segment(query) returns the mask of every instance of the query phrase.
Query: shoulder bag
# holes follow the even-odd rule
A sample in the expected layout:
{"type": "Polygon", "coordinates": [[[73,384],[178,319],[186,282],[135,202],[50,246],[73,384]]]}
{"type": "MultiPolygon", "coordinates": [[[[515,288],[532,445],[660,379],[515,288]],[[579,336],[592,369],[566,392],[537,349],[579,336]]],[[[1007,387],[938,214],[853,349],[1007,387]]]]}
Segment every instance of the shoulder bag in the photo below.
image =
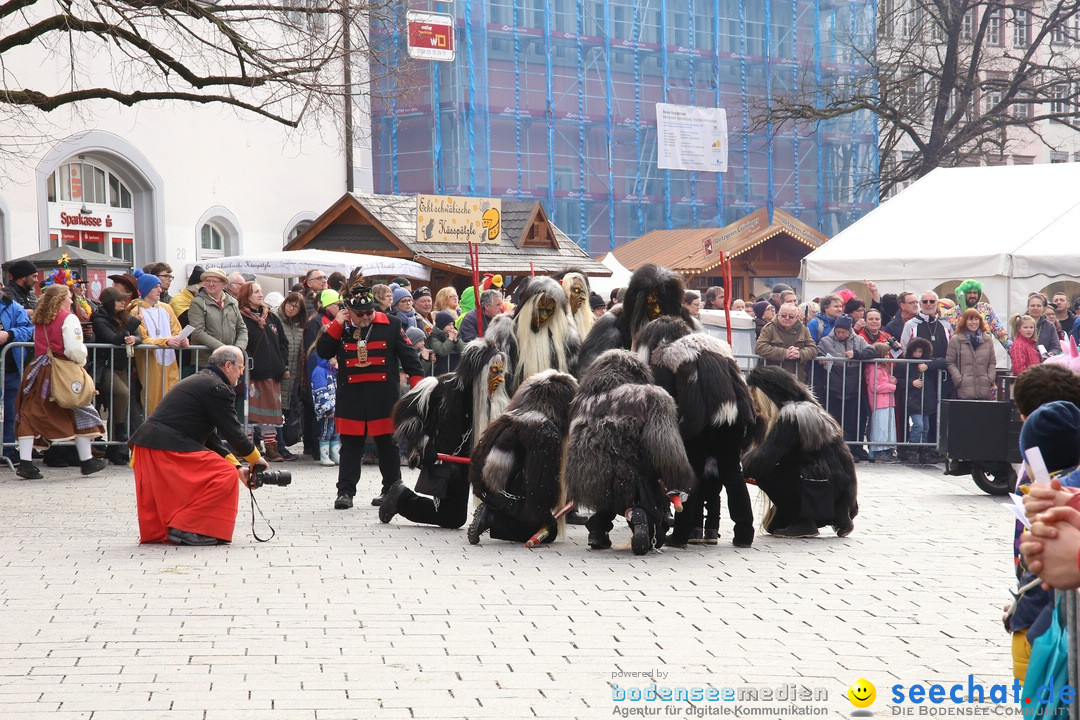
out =
{"type": "Polygon", "coordinates": [[[71,409],[85,407],[91,404],[96,391],[94,380],[83,366],[62,356],[58,356],[54,354],[49,343],[46,329],[47,353],[50,360],[51,373],[50,390],[50,397],[60,408],[71,409]]]}

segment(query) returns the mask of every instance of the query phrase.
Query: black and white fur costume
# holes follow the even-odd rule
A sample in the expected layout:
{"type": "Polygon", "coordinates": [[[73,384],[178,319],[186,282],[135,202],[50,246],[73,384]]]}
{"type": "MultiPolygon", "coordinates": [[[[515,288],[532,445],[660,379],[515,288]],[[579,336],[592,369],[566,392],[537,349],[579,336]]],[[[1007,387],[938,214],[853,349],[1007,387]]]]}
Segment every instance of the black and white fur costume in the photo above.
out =
{"type": "Polygon", "coordinates": [[[469,539],[474,545],[487,528],[494,539],[524,542],[544,526],[550,531],[545,542],[555,541],[558,530],[552,511],[566,501],[561,477],[563,449],[569,427],[569,409],[577,388],[577,381],[569,374],[546,370],[527,379],[516,392],[505,412],[485,430],[473,452],[469,478],[474,493],[483,503],[476,510],[477,514],[470,529],[469,539]]]}
{"type": "Polygon", "coordinates": [[[816,528],[831,524],[841,538],[853,530],[853,519],[858,513],[856,476],[853,458],[843,439],[843,434],[838,424],[814,398],[808,388],[789,373],[778,367],[759,366],[752,371],[747,380],[759,414],[759,422],[767,425],[763,439],[743,457],[743,470],[746,476],[754,479],[773,504],[763,519],[765,530],[771,533],[794,527],[816,528]]]}
{"type": "Polygon", "coordinates": [[[582,345],[578,360],[578,375],[580,379],[588,366],[604,352],[611,349],[630,350],[635,336],[650,320],[662,315],[681,317],[692,329],[701,330],[700,326],[682,304],[685,287],[681,277],[669,269],[653,264],[646,264],[636,270],[631,277],[623,303],[617,306],[596,321],[582,345]],[[656,306],[650,311],[649,295],[654,294],[656,306]]]}
{"type": "Polygon", "coordinates": [[[548,276],[529,277],[527,283],[519,290],[518,303],[512,315],[500,315],[493,319],[486,334],[509,358],[507,377],[508,393],[512,396],[521,383],[537,373],[550,369],[573,374],[576,370],[581,340],[571,314],[568,298],[560,283],[548,276]],[[555,303],[554,311],[537,331],[532,328],[539,298],[549,298],[555,303]]]}
{"type": "Polygon", "coordinates": [[[640,555],[662,542],[664,522],[669,504],[667,493],[693,489],[694,476],[679,434],[677,406],[668,393],[652,384],[652,375],[647,365],[629,351],[611,350],[604,353],[583,373],[577,395],[571,407],[571,423],[566,455],[565,478],[569,497],[596,510],[586,524],[590,531],[590,546],[608,548],[607,534],[613,526],[613,518],[629,510],[634,552],[640,555]],[[607,544],[593,543],[602,536],[607,544]]]}
{"type": "Polygon", "coordinates": [[[571,316],[576,325],[579,336],[582,340],[588,335],[596,320],[589,303],[589,296],[591,287],[588,278],[585,273],[577,269],[570,269],[553,276],[562,286],[568,297],[571,309],[571,316]],[[573,309],[573,300],[571,296],[573,286],[575,282],[581,283],[585,289],[585,295],[575,312],[573,309]]]}
{"type": "Polygon", "coordinates": [[[506,368],[506,358],[489,339],[481,338],[467,344],[455,372],[426,378],[399,400],[394,409],[393,418],[398,442],[407,453],[418,454],[422,472],[415,488],[424,496],[406,488],[397,490],[394,509],[379,516],[389,515],[385,522],[396,513],[413,522],[430,524],[459,529],[467,520],[469,496],[466,465],[438,461],[437,453],[468,457],[477,439],[490,423],[501,415],[510,402],[503,383],[492,393],[488,386],[493,364],[506,368]]]}
{"type": "Polygon", "coordinates": [[[757,419],[749,389],[727,343],[703,332],[694,332],[680,318],[662,317],[649,323],[638,335],[635,344],[639,357],[648,362],[657,384],[672,396],[679,410],[679,424],[688,459],[696,475],[698,486],[684,505],[684,510],[675,516],[675,527],[668,544],[683,546],[692,538],[702,537],[704,530],[713,532],[706,537],[715,538],[719,526],[720,486],[724,487],[728,496],[729,514],[735,526],[734,542],[740,546],[750,546],[754,536],[752,503],[742,473],[740,457],[756,431],[757,419]],[[709,518],[703,517],[706,503],[710,508],[709,518]]]}

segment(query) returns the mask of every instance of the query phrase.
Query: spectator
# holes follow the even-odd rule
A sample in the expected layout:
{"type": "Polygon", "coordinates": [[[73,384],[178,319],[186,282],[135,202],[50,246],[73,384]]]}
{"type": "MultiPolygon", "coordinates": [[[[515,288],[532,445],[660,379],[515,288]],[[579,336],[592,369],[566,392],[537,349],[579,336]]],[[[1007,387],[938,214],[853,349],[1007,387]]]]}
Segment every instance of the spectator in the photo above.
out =
{"type": "Polygon", "coordinates": [[[315,355],[311,379],[311,391],[314,413],[318,426],[319,464],[325,466],[339,465],[340,460],[340,436],[336,428],[335,418],[336,404],[336,384],[337,358],[324,359],[315,355]]]}
{"type": "MultiPolygon", "coordinates": [[[[288,428],[290,419],[298,414],[302,417],[299,389],[303,383],[301,379],[305,355],[304,334],[307,325],[306,306],[303,296],[298,292],[290,292],[275,311],[288,345],[288,355],[287,372],[282,381],[281,395],[283,412],[288,428]]],[[[297,457],[289,451],[286,441],[279,443],[279,451],[284,458],[297,457]]]]}
{"type": "MultiPolygon", "coordinates": [[[[15,414],[16,400],[24,366],[29,357],[26,348],[10,348],[4,355],[4,383],[1,389],[4,406],[3,443],[15,443],[15,414]]],[[[7,343],[22,342],[29,342],[33,339],[34,329],[26,310],[15,299],[7,287],[0,289],[0,352],[7,343]]],[[[9,457],[14,457],[15,450],[7,451],[13,454],[9,457]]]]}
{"type": "MultiPolygon", "coordinates": [[[[484,316],[484,328],[488,325],[492,319],[502,311],[504,298],[500,290],[493,289],[483,291],[480,298],[484,316]]],[[[479,337],[479,320],[476,309],[471,309],[460,322],[460,338],[467,343],[479,337]]]]}
{"type": "MultiPolygon", "coordinates": [[[[892,337],[899,339],[906,323],[918,314],[920,304],[917,296],[913,292],[904,291],[897,296],[898,307],[896,312],[890,320],[886,322],[884,330],[892,337]]],[[[893,352],[894,356],[899,356],[894,348],[893,352]]]]}
{"type": "Polygon", "coordinates": [[[391,285],[394,285],[398,288],[403,288],[411,294],[412,290],[411,281],[403,276],[397,276],[391,281],[391,285]]]}
{"type": "Polygon", "coordinates": [[[194,331],[191,336],[193,344],[207,346],[211,352],[223,345],[234,345],[242,348],[247,347],[248,339],[247,328],[243,321],[236,299],[224,291],[228,279],[223,270],[212,268],[204,272],[201,277],[203,287],[198,292],[192,300],[188,310],[188,320],[194,331]]]}
{"type": "Polygon", "coordinates": [[[38,269],[33,262],[25,259],[13,262],[8,270],[10,278],[9,282],[5,287],[9,297],[30,313],[36,306],[37,298],[34,292],[34,287],[37,281],[37,275],[38,269]]]}
{"type": "Polygon", "coordinates": [[[304,411],[303,421],[304,453],[312,457],[315,461],[320,461],[319,444],[319,436],[314,407],[311,401],[313,391],[311,386],[312,376],[316,363],[315,346],[321,330],[330,324],[343,306],[343,301],[337,291],[328,289],[321,292],[315,303],[320,309],[317,313],[309,317],[303,336],[304,371],[301,381],[300,395],[304,411]]]}
{"type": "Polygon", "coordinates": [[[142,389],[141,404],[147,414],[152,413],[163,397],[180,379],[179,367],[176,348],[189,347],[188,337],[180,338],[181,328],[178,320],[169,305],[159,302],[160,282],[156,276],[135,271],[139,273],[138,280],[141,300],[132,314],[142,322],[139,327],[140,344],[158,346],[157,350],[136,350],[136,368],[142,389]]]}
{"type": "Polygon", "coordinates": [[[185,289],[172,298],[169,303],[182,326],[188,325],[188,310],[192,301],[197,293],[198,293],[202,283],[202,275],[205,270],[201,265],[195,265],[188,279],[185,289]]]}
{"type": "Polygon", "coordinates": [[[142,272],[157,276],[161,284],[161,296],[160,301],[171,305],[171,297],[169,290],[174,277],[172,268],[168,263],[162,262],[157,262],[145,265],[142,272]]]}
{"type": "Polygon", "coordinates": [[[87,294],[88,286],[87,279],[79,277],[77,273],[71,272],[75,283],[71,286],[73,294],[73,311],[79,318],[83,328],[85,342],[96,342],[91,322],[91,316],[101,305],[89,299],[87,294]]]}
{"type": "Polygon", "coordinates": [[[869,411],[868,454],[870,462],[896,462],[895,450],[896,436],[895,413],[895,392],[898,380],[893,373],[894,364],[882,361],[890,355],[890,347],[885,343],[877,343],[872,345],[877,354],[878,362],[866,364],[865,374],[869,411]]]}
{"type": "Polygon", "coordinates": [[[1068,335],[1072,334],[1075,324],[1075,316],[1070,307],[1068,296],[1063,292],[1056,292],[1052,297],[1052,306],[1061,329],[1068,335]]]}
{"type": "Polygon", "coordinates": [[[771,295],[769,301],[777,312],[784,301],[783,298],[785,293],[789,292],[793,292],[793,288],[785,283],[776,283],[771,290],[771,295]]]}
{"type": "Polygon", "coordinates": [[[304,283],[306,288],[305,295],[305,299],[307,307],[307,316],[314,316],[319,310],[318,301],[319,297],[324,290],[328,289],[328,279],[326,273],[318,269],[310,269],[306,274],[304,283]]]}
{"type": "MultiPolygon", "coordinates": [[[[128,314],[128,302],[124,293],[119,288],[111,287],[103,290],[100,297],[102,307],[91,316],[97,342],[122,347],[126,350],[114,349],[101,354],[95,381],[99,399],[108,409],[112,426],[111,439],[124,441],[128,440],[128,433],[140,424],[135,412],[128,426],[131,393],[129,385],[129,353],[138,341],[141,320],[128,314]]],[[[126,448],[111,446],[105,455],[116,464],[126,464],[128,459],[126,448]]]]}
{"type": "MultiPolygon", "coordinates": [[[[619,299],[622,288],[613,288],[609,294],[609,300],[606,306],[609,311],[612,308],[617,304],[619,304],[619,299]]],[[[722,287],[720,290],[722,291],[722,287]]]]}
{"type": "Polygon", "coordinates": [[[235,298],[238,294],[241,287],[247,281],[244,276],[244,275],[238,272],[234,272],[228,275],[225,291],[230,295],[235,298]]]}
{"type": "Polygon", "coordinates": [[[977,400],[986,400],[993,399],[996,382],[996,361],[992,343],[985,320],[976,308],[967,308],[958,324],[957,332],[953,334],[949,342],[946,359],[948,371],[955,386],[958,399],[977,400]]]}
{"type": "Polygon", "coordinates": [[[411,292],[404,288],[400,287],[393,291],[392,298],[392,308],[391,312],[396,315],[401,323],[403,331],[408,329],[417,327],[415,315],[415,311],[413,307],[413,298],[411,292]]]}
{"type": "Polygon", "coordinates": [[[372,291],[377,307],[377,311],[387,314],[391,314],[391,310],[393,303],[393,291],[389,286],[382,284],[377,284],[372,287],[372,291]]]}
{"type": "Polygon", "coordinates": [[[766,365],[778,365],[801,380],[805,378],[805,363],[817,356],[818,350],[803,322],[799,318],[798,308],[791,303],[782,306],[775,318],[763,327],[755,345],[755,351],[764,361],[766,365]]]}
{"type": "Polygon", "coordinates": [[[843,302],[837,294],[828,294],[821,299],[820,310],[815,317],[807,323],[807,327],[815,343],[819,343],[821,339],[830,333],[837,317],[843,314],[843,302]]]}
{"type": "Polygon", "coordinates": [[[417,326],[428,335],[434,324],[433,307],[433,299],[429,288],[422,287],[413,292],[413,304],[417,326]]]}
{"type": "MultiPolygon", "coordinates": [[[[260,284],[246,281],[239,290],[237,301],[247,330],[248,340],[246,351],[252,362],[248,392],[248,417],[251,423],[258,426],[265,446],[264,456],[270,462],[282,462],[287,458],[278,451],[278,441],[283,423],[281,392],[282,380],[290,376],[288,369],[288,343],[278,318],[263,301],[264,297],[260,284]]],[[[297,459],[289,453],[289,459],[297,459]]]]}
{"type": "Polygon", "coordinates": [[[113,287],[117,287],[127,294],[128,301],[133,300],[137,301],[139,297],[138,283],[136,278],[130,274],[125,273],[123,274],[111,275],[107,277],[114,282],[113,287]]]}
{"type": "Polygon", "coordinates": [[[855,334],[860,334],[865,325],[864,315],[865,313],[865,302],[857,297],[852,297],[843,303],[843,313],[852,317],[853,321],[853,330],[855,334]]]}
{"type": "Polygon", "coordinates": [[[887,293],[881,296],[880,309],[883,326],[887,326],[898,311],[899,305],[898,298],[895,293],[887,293]]]}
{"type": "Polygon", "coordinates": [[[723,287],[719,286],[712,286],[707,289],[705,293],[704,307],[707,309],[720,310],[724,309],[725,297],[725,292],[723,287]]]}
{"type": "Polygon", "coordinates": [[[690,291],[685,291],[683,298],[683,306],[689,311],[690,315],[696,318],[700,317],[701,302],[700,297],[696,292],[690,291]]]}
{"type": "Polygon", "coordinates": [[[427,337],[420,328],[409,328],[406,332],[406,336],[416,351],[419,359],[422,371],[422,375],[426,377],[433,375],[433,365],[435,357],[433,353],[426,346],[427,337]]]}
{"type": "Polygon", "coordinates": [[[438,375],[455,370],[460,359],[460,355],[465,347],[465,342],[460,339],[458,330],[454,323],[454,317],[452,311],[444,310],[437,313],[435,317],[435,324],[429,337],[430,348],[435,356],[433,368],[434,375],[438,375]]]}
{"type": "Polygon", "coordinates": [[[832,331],[822,339],[818,346],[818,356],[825,358],[839,358],[839,361],[819,360],[819,364],[825,369],[825,373],[816,373],[815,391],[819,399],[824,401],[829,412],[840,424],[856,462],[868,459],[867,451],[860,445],[850,445],[859,439],[860,424],[859,419],[860,406],[861,362],[877,358],[876,350],[852,331],[854,323],[850,315],[841,314],[834,321],[832,331]]]}
{"type": "Polygon", "coordinates": [[[886,344],[890,349],[896,351],[899,347],[899,341],[890,335],[882,329],[882,316],[881,311],[873,308],[865,312],[863,329],[858,334],[864,338],[870,345],[881,343],[886,344]]]}
{"type": "Polygon", "coordinates": [[[446,310],[452,312],[456,320],[460,313],[459,308],[459,300],[457,290],[451,286],[447,286],[438,291],[435,300],[433,311],[435,313],[446,310]]]}
{"type": "MultiPolygon", "coordinates": [[[[1036,319],[1036,344],[1042,346],[1040,352],[1048,356],[1056,355],[1061,353],[1060,342],[1055,327],[1047,316],[1046,297],[1040,293],[1031,293],[1028,298],[1027,314],[1036,319]]],[[[1052,316],[1054,312],[1051,308],[1049,312],[1052,316]]]]}
{"type": "MultiPolygon", "coordinates": [[[[956,288],[957,302],[957,309],[961,314],[970,308],[977,309],[989,331],[1002,345],[1007,352],[1011,347],[1011,340],[1006,329],[991,306],[989,302],[982,300],[982,283],[974,280],[966,280],[956,288]]],[[[958,315],[954,321],[955,325],[959,319],[958,315]]]]}
{"type": "Polygon", "coordinates": [[[745,312],[746,308],[746,303],[744,300],[736,298],[731,304],[730,311],[741,311],[745,312]]]}
{"type": "Polygon", "coordinates": [[[1010,357],[1012,365],[1011,371],[1014,376],[1018,376],[1029,367],[1040,364],[1043,359],[1036,345],[1035,336],[1037,324],[1036,319],[1025,313],[1014,315],[1012,319],[1013,335],[1012,345],[1010,349],[1010,357]]]}
{"type": "Polygon", "coordinates": [[[607,311],[607,305],[603,300],[601,296],[594,292],[591,292],[589,299],[590,308],[595,319],[602,317],[607,311]]]}
{"type": "MultiPolygon", "coordinates": [[[[915,446],[929,440],[929,421],[936,413],[939,389],[939,384],[936,379],[937,371],[931,372],[930,355],[933,349],[929,341],[919,337],[913,337],[904,352],[904,358],[920,362],[906,364],[904,378],[907,388],[905,393],[907,414],[911,424],[908,441],[915,446]]],[[[900,459],[910,462],[928,462],[933,459],[928,448],[912,448],[899,451],[900,459]]]]}
{"type": "Polygon", "coordinates": [[[72,297],[66,285],[53,285],[44,289],[31,319],[34,326],[35,359],[25,370],[16,400],[16,432],[20,461],[15,474],[24,479],[41,479],[41,473],[31,460],[36,438],[42,440],[41,447],[47,447],[53,442],[74,438],[82,474],[87,475],[100,471],[108,464],[105,459],[92,457],[91,439],[99,437],[105,432],[98,410],[91,405],[74,409],[64,409],[50,399],[50,385],[53,371],[50,351],[58,358],[64,358],[84,366],[88,353],[82,338],[81,327],[76,316],[70,312],[72,297]]]}
{"type": "Polygon", "coordinates": [[[242,352],[234,346],[221,346],[210,355],[207,369],[182,381],[131,438],[141,543],[164,542],[201,546],[231,541],[235,524],[239,490],[237,481],[250,483],[249,473],[225,446],[222,437],[250,463],[267,467],[265,461],[246,436],[235,413],[233,388],[243,375],[244,361],[242,352]]]}
{"type": "Polygon", "coordinates": [[[346,282],[346,278],[345,274],[339,271],[332,272],[327,279],[327,289],[332,289],[336,291],[340,294],[345,291],[346,282]]]}
{"type": "MultiPolygon", "coordinates": [[[[947,369],[946,357],[952,327],[938,318],[939,300],[935,292],[925,292],[920,298],[920,312],[906,323],[900,337],[901,344],[904,348],[915,336],[925,339],[932,345],[929,360],[930,373],[924,378],[931,384],[941,384],[934,393],[935,404],[932,408],[923,406],[927,442],[936,442],[937,436],[936,418],[936,402],[938,397],[947,398],[952,397],[954,392],[951,377],[947,375],[941,381],[941,372],[947,369]]],[[[920,453],[920,460],[924,462],[938,462],[941,458],[935,451],[925,450],[920,453]]]]}
{"type": "Polygon", "coordinates": [[[759,339],[762,329],[775,318],[776,314],[774,307],[771,303],[766,300],[759,300],[753,304],[752,309],[755,319],[755,336],[759,339]]]}

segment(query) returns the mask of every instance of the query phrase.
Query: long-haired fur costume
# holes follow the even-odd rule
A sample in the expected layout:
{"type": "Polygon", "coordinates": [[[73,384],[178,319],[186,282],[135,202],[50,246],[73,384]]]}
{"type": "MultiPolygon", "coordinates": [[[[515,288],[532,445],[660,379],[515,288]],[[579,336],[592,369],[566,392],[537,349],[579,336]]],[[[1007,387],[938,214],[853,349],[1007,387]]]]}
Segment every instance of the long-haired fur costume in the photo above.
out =
{"type": "Polygon", "coordinates": [[[666,501],[666,491],[691,490],[695,480],[679,433],[678,412],[674,401],[665,391],[653,385],[651,372],[639,358],[626,350],[610,350],[599,356],[582,375],[577,395],[572,403],[570,433],[567,445],[565,478],[569,497],[596,510],[622,514],[626,509],[641,503],[659,524],[666,501]]]}
{"type": "Polygon", "coordinates": [[[506,356],[488,338],[480,338],[467,344],[455,371],[435,378],[425,378],[399,400],[394,409],[393,418],[398,442],[406,452],[419,452],[423,458],[429,445],[434,452],[467,455],[488,424],[503,413],[510,401],[503,383],[493,394],[488,389],[489,372],[493,362],[500,361],[506,367],[506,356]],[[468,432],[468,441],[464,442],[468,432]]]}
{"type": "Polygon", "coordinates": [[[577,381],[569,374],[548,370],[527,379],[515,394],[505,412],[485,430],[472,455],[469,478],[475,494],[482,499],[486,493],[507,493],[522,499],[526,508],[536,519],[537,527],[565,497],[561,480],[563,447],[569,429],[570,405],[577,389],[577,381]]]}
{"type": "Polygon", "coordinates": [[[660,315],[680,317],[693,329],[701,328],[683,305],[684,285],[682,278],[671,270],[654,264],[645,264],[634,272],[627,287],[624,303],[616,307],[596,321],[582,345],[578,363],[578,376],[604,352],[611,349],[629,350],[637,333],[649,322],[649,295],[655,293],[660,315]]]}
{"type": "Polygon", "coordinates": [[[800,514],[800,478],[829,479],[834,494],[834,518],[817,526],[832,524],[839,534],[846,535],[853,526],[852,520],[858,513],[856,476],[853,458],[843,439],[842,429],[813,397],[808,388],[780,367],[760,366],[752,371],[747,379],[760,416],[767,425],[762,441],[743,456],[743,473],[757,481],[758,486],[774,504],[774,511],[767,512],[763,522],[768,532],[805,520],[800,514]]]}
{"type": "Polygon", "coordinates": [[[507,375],[508,392],[512,395],[525,379],[548,369],[572,373],[576,371],[581,340],[571,315],[569,301],[561,285],[550,277],[538,276],[529,278],[519,295],[518,303],[512,315],[500,315],[493,319],[485,336],[493,340],[508,356],[510,363],[507,375]],[[554,311],[541,328],[535,332],[531,326],[538,301],[542,298],[550,298],[555,304],[554,311]]]}
{"type": "Polygon", "coordinates": [[[555,280],[559,281],[566,293],[571,306],[571,316],[576,325],[579,336],[582,340],[587,336],[596,320],[589,303],[589,296],[591,287],[587,276],[580,269],[572,268],[552,276],[555,280]],[[573,304],[571,296],[574,282],[580,282],[585,288],[585,296],[575,312],[573,309],[573,304]]]}

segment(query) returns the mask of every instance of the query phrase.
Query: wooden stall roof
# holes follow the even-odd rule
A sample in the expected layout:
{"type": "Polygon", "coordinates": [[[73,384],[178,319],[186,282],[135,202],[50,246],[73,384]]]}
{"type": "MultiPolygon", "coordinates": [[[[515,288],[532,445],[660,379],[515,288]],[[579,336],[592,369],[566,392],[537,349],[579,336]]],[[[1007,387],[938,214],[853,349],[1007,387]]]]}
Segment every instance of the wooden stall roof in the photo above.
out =
{"type": "Polygon", "coordinates": [[[827,237],[783,211],[774,210],[773,221],[769,223],[767,210],[763,208],[723,228],[713,228],[652,231],[615,249],[614,256],[625,267],[633,271],[650,261],[684,274],[705,274],[719,266],[722,251],[732,258],[780,234],[785,235],[813,250],[828,241],[827,237]],[[711,252],[706,251],[710,240],[711,252]]]}
{"type": "MultiPolygon", "coordinates": [[[[434,242],[417,240],[416,197],[352,193],[345,195],[327,210],[303,233],[286,246],[286,250],[305,248],[360,252],[406,258],[433,267],[461,274],[470,273],[467,244],[459,242],[434,242]]],[[[590,257],[550,221],[538,201],[502,200],[501,232],[498,243],[484,243],[479,246],[481,272],[522,275],[534,270],[537,274],[548,274],[576,267],[591,276],[610,276],[610,270],[590,257]]]]}

